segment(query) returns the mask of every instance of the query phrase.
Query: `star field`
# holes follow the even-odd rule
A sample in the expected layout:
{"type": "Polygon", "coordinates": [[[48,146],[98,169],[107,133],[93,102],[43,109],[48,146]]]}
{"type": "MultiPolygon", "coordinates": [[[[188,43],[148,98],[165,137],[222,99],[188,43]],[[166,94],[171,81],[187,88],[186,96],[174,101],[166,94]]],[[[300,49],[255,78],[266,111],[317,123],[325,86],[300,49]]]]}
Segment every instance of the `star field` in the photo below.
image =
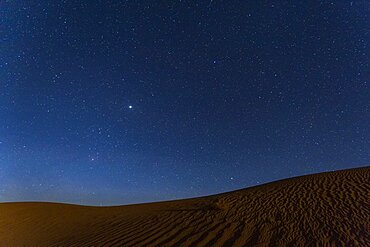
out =
{"type": "Polygon", "coordinates": [[[100,205],[133,203],[199,196],[233,190],[298,175],[369,165],[370,157],[369,30],[369,6],[367,1],[319,1],[307,3],[232,1],[73,1],[8,1],[0,2],[0,201],[53,201],[100,205]]]}

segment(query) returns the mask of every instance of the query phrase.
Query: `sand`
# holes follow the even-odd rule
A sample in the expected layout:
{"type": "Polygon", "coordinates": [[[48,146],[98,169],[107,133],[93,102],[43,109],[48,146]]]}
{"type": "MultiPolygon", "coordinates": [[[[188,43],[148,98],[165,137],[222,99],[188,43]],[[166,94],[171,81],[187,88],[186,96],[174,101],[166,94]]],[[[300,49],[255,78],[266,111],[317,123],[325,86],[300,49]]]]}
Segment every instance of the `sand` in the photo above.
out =
{"type": "Polygon", "coordinates": [[[288,179],[228,193],[199,198],[166,202],[112,207],[94,207],[49,203],[0,203],[0,246],[151,246],[370,246],[370,167],[362,168],[318,174],[288,179]]]}

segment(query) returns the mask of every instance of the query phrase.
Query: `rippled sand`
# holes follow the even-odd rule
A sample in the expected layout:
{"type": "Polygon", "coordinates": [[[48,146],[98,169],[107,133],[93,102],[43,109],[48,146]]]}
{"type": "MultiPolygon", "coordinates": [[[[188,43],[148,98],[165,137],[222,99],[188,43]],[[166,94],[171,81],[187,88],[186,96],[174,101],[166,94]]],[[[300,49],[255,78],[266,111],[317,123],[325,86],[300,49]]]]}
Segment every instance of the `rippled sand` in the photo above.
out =
{"type": "Polygon", "coordinates": [[[10,203],[0,204],[0,246],[22,246],[26,245],[39,246],[176,246],[370,246],[370,167],[362,168],[299,177],[275,182],[255,187],[208,197],[168,202],[112,207],[92,207],[47,203],[10,203]]]}

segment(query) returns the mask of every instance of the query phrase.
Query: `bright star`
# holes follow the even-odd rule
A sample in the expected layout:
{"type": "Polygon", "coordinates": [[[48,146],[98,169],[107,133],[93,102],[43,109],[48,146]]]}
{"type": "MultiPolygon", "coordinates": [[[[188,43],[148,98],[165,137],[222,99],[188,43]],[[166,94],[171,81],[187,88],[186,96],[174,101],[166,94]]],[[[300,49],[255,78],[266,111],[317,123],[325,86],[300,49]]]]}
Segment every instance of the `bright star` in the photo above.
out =
{"type": "Polygon", "coordinates": [[[134,107],[131,105],[128,106],[130,110],[131,109],[134,107]]]}

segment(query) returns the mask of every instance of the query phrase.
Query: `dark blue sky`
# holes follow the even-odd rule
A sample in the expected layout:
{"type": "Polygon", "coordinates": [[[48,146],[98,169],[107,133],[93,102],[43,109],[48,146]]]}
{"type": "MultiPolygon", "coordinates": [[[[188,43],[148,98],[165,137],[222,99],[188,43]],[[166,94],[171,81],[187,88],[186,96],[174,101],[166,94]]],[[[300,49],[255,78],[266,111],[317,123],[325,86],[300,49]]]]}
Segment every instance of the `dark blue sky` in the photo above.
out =
{"type": "Polygon", "coordinates": [[[370,161],[369,25],[370,11],[368,1],[297,1],[293,4],[280,1],[68,1],[9,1],[0,1],[0,201],[22,201],[29,200],[56,201],[87,204],[122,204],[199,196],[237,189],[298,175],[369,165],[370,161]]]}

